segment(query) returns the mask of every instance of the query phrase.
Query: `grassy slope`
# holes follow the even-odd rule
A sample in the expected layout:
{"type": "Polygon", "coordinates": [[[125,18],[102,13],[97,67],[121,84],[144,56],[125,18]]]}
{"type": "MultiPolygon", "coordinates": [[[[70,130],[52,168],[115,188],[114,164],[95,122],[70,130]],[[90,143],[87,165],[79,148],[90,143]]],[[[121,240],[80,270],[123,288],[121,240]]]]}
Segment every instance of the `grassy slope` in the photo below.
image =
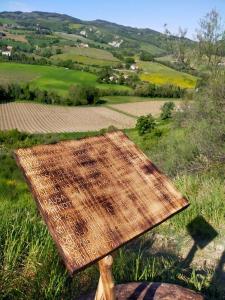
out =
{"type": "Polygon", "coordinates": [[[137,63],[139,66],[143,71],[140,76],[142,80],[151,82],[157,84],[171,84],[179,86],[183,88],[191,88],[189,89],[195,88],[196,82],[197,82],[197,78],[191,75],[181,72],[175,70],[155,62],[145,62],[141,61],[137,63]]]}
{"type": "Polygon", "coordinates": [[[97,42],[96,42],[92,40],[79,35],[74,34],[70,34],[62,32],[55,32],[55,34],[57,37],[62,38],[66,40],[73,41],[73,42],[82,41],[84,43],[90,43],[95,46],[100,46],[106,48],[104,49],[111,48],[111,46],[97,42]]]}
{"type": "Polygon", "coordinates": [[[14,20],[9,18],[1,17],[0,18],[0,22],[4,24],[14,24],[17,22],[14,20]]]}
{"type": "Polygon", "coordinates": [[[64,53],[52,56],[51,59],[56,60],[67,60],[69,59],[73,61],[89,65],[108,66],[116,65],[119,61],[118,59],[114,57],[111,53],[105,50],[94,48],[80,48],[70,47],[66,47],[63,49],[64,53]]]}
{"type": "Polygon", "coordinates": [[[69,70],[62,68],[51,66],[45,66],[31,65],[12,63],[0,63],[0,81],[4,83],[13,82],[31,82],[34,87],[45,89],[50,89],[55,90],[62,94],[66,94],[70,86],[74,84],[90,85],[94,85],[99,88],[104,89],[108,88],[113,89],[130,90],[128,87],[116,85],[102,84],[97,83],[97,79],[96,75],[86,72],[79,71],[73,70],[69,70]]]}
{"type": "MultiPolygon", "coordinates": [[[[1,292],[5,299],[68,299],[75,298],[80,293],[94,287],[97,283],[98,273],[95,267],[89,268],[73,278],[69,278],[54,246],[45,226],[36,210],[36,206],[25,182],[12,156],[12,150],[19,147],[24,147],[42,143],[50,143],[65,139],[75,139],[98,134],[98,132],[62,134],[34,135],[19,134],[14,131],[14,134],[0,133],[0,141],[3,146],[0,150],[1,167],[0,172],[0,267],[0,280],[1,292]]],[[[196,270],[183,269],[179,258],[168,254],[160,255],[153,257],[145,254],[147,249],[144,243],[144,239],[140,239],[136,244],[118,250],[114,265],[114,274],[117,282],[141,280],[175,282],[199,290],[203,290],[211,295],[212,291],[208,289],[210,272],[205,274],[202,269],[199,274],[196,270]]],[[[187,225],[197,214],[203,214],[209,222],[219,229],[222,225],[221,220],[225,212],[225,207],[220,205],[223,200],[223,182],[215,177],[213,181],[211,177],[206,175],[200,176],[192,175],[177,178],[176,183],[181,191],[188,196],[191,203],[191,207],[158,227],[153,231],[161,233],[170,233],[174,237],[180,234],[185,235],[187,225]]],[[[130,130],[126,133],[145,151],[154,146],[159,137],[140,137],[135,130],[130,130]]],[[[161,127],[164,131],[169,130],[170,126],[166,124],[161,127]]],[[[223,299],[218,297],[209,299],[223,299]]]]}
{"type": "Polygon", "coordinates": [[[175,60],[175,58],[171,55],[167,55],[159,57],[156,59],[159,63],[160,61],[165,62],[171,62],[175,60]]]}
{"type": "Polygon", "coordinates": [[[71,23],[70,25],[69,23],[69,28],[72,29],[79,29],[84,25],[80,24],[76,23],[78,24],[75,23],[71,23]]]}
{"type": "Polygon", "coordinates": [[[144,43],[141,43],[141,50],[147,51],[153,55],[154,56],[156,56],[164,54],[166,51],[152,44],[146,43],[142,42],[144,43]]]}

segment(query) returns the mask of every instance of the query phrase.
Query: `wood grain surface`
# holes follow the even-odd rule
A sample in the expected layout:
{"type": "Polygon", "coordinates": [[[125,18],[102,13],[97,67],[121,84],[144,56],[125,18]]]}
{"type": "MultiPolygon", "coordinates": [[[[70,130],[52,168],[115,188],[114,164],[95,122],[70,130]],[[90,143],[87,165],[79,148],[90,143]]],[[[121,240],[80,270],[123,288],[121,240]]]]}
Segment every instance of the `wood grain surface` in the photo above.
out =
{"type": "Polygon", "coordinates": [[[164,221],[169,217],[188,206],[187,200],[175,189],[171,183],[154,165],[143,152],[138,149],[132,141],[121,131],[105,134],[105,135],[77,140],[60,142],[56,144],[35,146],[31,148],[19,149],[15,151],[17,162],[22,169],[33,194],[37,202],[39,209],[60,252],[67,268],[71,274],[102,258],[124,244],[164,221]]]}

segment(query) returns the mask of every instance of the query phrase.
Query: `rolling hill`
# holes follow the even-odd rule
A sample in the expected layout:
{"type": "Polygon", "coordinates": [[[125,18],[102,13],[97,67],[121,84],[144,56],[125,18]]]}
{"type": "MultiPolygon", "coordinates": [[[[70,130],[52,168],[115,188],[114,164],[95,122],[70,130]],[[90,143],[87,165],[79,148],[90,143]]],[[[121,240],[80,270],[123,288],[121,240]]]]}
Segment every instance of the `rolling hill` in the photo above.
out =
{"type": "Polygon", "coordinates": [[[130,91],[131,89],[125,86],[104,84],[97,83],[97,76],[93,74],[76,70],[71,70],[60,67],[50,66],[45,66],[31,65],[15,63],[0,63],[0,81],[3,83],[26,82],[30,82],[31,86],[36,87],[43,89],[57,91],[61,95],[66,95],[68,91],[70,86],[78,84],[82,85],[95,86],[101,89],[106,89],[125,90],[130,91]]]}
{"type": "MultiPolygon", "coordinates": [[[[149,29],[139,29],[121,25],[101,20],[85,21],[63,14],[43,12],[33,11],[35,12],[0,12],[0,23],[14,24],[20,27],[25,27],[31,30],[37,29],[37,23],[39,29],[54,32],[64,32],[70,34],[77,34],[84,38],[97,42],[103,45],[109,45],[109,43],[118,42],[122,41],[121,48],[126,48],[147,49],[155,55],[167,54],[168,50],[166,39],[167,39],[165,35],[159,32],[149,29]]],[[[192,43],[189,39],[190,44],[192,43]]]]}
{"type": "MultiPolygon", "coordinates": [[[[125,26],[101,20],[85,21],[63,14],[33,11],[35,12],[0,12],[0,33],[4,34],[0,37],[0,50],[4,50],[8,46],[13,46],[13,55],[7,58],[0,55],[0,61],[9,62],[11,66],[7,66],[7,72],[3,75],[6,66],[1,64],[0,67],[1,82],[10,82],[9,77],[14,77],[13,73],[16,69],[17,77],[30,80],[30,74],[37,71],[36,75],[32,76],[32,83],[34,77],[40,79],[34,79],[42,86],[60,90],[64,90],[74,82],[76,83],[79,76],[73,81],[71,76],[68,76],[69,72],[65,73],[65,68],[76,70],[83,79],[83,75],[78,71],[85,71],[88,78],[94,78],[95,86],[99,71],[103,68],[108,67],[113,70],[110,78],[121,73],[127,73],[132,74],[132,63],[137,64],[140,70],[134,69],[141,80],[159,85],[168,84],[176,85],[182,88],[195,88],[197,78],[191,75],[167,67],[160,63],[160,57],[164,57],[171,54],[168,46],[168,37],[161,33],[150,29],[142,29],[125,26]],[[11,60],[14,62],[46,65],[49,72],[44,83],[39,76],[39,66],[27,66],[28,73],[24,72],[24,66],[19,71],[15,64],[11,64],[11,60]],[[153,61],[139,61],[140,56],[143,51],[153,57],[153,61]],[[53,75],[55,65],[63,67],[62,72],[63,76],[58,81],[58,74],[53,75]],[[21,72],[24,74],[20,77],[21,72]]],[[[193,41],[187,40],[187,44],[191,47],[193,41]]],[[[175,36],[171,41],[175,41],[175,36]]],[[[117,88],[114,84],[113,89],[117,88]]],[[[71,73],[75,74],[75,70],[71,73]]]]}

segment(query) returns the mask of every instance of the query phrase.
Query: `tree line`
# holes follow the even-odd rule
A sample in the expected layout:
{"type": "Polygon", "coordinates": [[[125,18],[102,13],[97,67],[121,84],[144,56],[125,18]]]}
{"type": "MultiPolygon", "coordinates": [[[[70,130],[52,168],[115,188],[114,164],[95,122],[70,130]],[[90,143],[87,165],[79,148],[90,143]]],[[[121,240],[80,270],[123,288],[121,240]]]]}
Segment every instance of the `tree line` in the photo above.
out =
{"type": "Polygon", "coordinates": [[[5,85],[0,85],[0,103],[12,102],[18,100],[24,100],[35,101],[40,103],[51,104],[56,104],[72,106],[98,104],[102,96],[109,95],[120,95],[124,96],[129,94],[129,91],[124,90],[106,89],[99,89],[94,86],[75,85],[71,85],[68,91],[68,95],[60,95],[56,92],[52,90],[48,90],[40,89],[29,84],[24,84],[12,83],[5,85]]]}
{"type": "Polygon", "coordinates": [[[60,95],[56,92],[52,90],[45,90],[32,86],[29,84],[10,83],[12,84],[0,85],[0,103],[10,102],[17,100],[23,100],[36,101],[40,103],[53,104],[69,105],[73,106],[80,105],[97,104],[101,103],[101,97],[108,95],[121,96],[135,95],[142,97],[155,97],[178,98],[183,97],[185,90],[178,87],[169,85],[161,86],[157,86],[153,84],[143,83],[137,86],[133,91],[125,90],[119,90],[111,88],[101,89],[95,87],[91,85],[71,85],[66,96],[60,95]]]}

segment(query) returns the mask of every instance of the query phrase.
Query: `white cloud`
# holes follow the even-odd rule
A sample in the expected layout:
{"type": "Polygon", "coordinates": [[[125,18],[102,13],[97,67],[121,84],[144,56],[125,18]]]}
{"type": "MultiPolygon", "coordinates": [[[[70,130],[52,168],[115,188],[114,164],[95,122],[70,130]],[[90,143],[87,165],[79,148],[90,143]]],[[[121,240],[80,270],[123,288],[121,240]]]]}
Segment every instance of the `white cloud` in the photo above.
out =
{"type": "Polygon", "coordinates": [[[7,10],[11,11],[15,11],[30,12],[33,10],[30,6],[25,3],[21,1],[9,1],[8,5],[7,6],[7,10]]]}

